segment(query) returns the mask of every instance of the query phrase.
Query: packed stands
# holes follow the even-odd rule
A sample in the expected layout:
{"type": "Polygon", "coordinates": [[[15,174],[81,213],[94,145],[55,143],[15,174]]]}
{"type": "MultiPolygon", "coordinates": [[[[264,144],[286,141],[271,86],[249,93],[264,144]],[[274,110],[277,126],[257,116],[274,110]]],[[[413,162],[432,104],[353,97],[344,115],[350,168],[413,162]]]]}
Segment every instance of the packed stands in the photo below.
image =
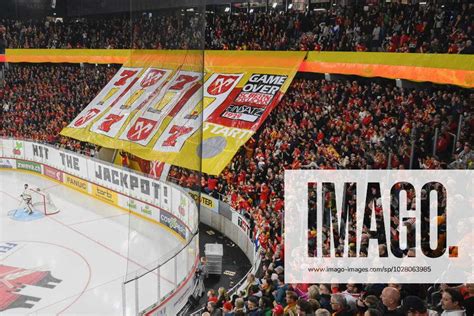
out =
{"type": "Polygon", "coordinates": [[[116,65],[90,65],[86,64],[82,66],[75,64],[10,64],[5,73],[5,85],[0,91],[0,136],[30,139],[41,142],[56,144],[64,148],[90,154],[94,152],[96,146],[60,136],[59,132],[91,101],[112,77],[118,69],[116,65]]]}
{"type": "MultiPolygon", "coordinates": [[[[407,5],[394,3],[381,6],[353,6],[335,7],[325,10],[302,12],[263,12],[231,14],[227,13],[213,13],[206,15],[207,24],[205,32],[206,48],[211,49],[263,50],[358,51],[381,51],[392,52],[474,54],[473,37],[473,6],[466,3],[460,4],[445,4],[407,5]]],[[[130,15],[63,19],[55,22],[54,19],[38,20],[0,20],[6,28],[6,40],[9,48],[109,48],[176,49],[201,48],[203,26],[199,22],[198,15],[181,10],[175,14],[157,13],[131,17],[130,15]]]]}
{"type": "Polygon", "coordinates": [[[276,12],[266,13],[231,15],[216,15],[209,19],[206,34],[206,43],[209,48],[218,49],[281,50],[351,51],[373,51],[427,53],[473,53],[472,40],[472,9],[466,5],[460,6],[409,6],[394,3],[384,6],[373,6],[366,9],[362,6],[333,8],[328,10],[301,13],[289,12],[282,14],[276,12]]]}
{"type": "Polygon", "coordinates": [[[96,18],[77,18],[61,21],[47,20],[0,20],[0,24],[6,25],[6,39],[9,48],[93,48],[122,49],[126,48],[149,49],[177,49],[200,48],[202,40],[198,17],[185,18],[180,15],[167,16],[157,15],[150,17],[146,15],[134,18],[114,15],[110,17],[96,18]]]}

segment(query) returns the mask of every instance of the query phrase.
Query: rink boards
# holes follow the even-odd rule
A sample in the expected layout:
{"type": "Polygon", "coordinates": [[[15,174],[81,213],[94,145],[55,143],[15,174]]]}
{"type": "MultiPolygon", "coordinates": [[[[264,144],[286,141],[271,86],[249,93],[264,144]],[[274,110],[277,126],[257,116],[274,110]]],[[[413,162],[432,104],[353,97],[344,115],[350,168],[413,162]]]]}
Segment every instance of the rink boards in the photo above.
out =
{"type": "Polygon", "coordinates": [[[146,219],[165,226],[184,239],[188,238],[190,233],[195,231],[198,223],[197,208],[192,198],[182,190],[174,185],[150,178],[127,169],[120,169],[115,166],[64,150],[59,150],[50,146],[27,141],[7,139],[0,139],[0,168],[11,168],[28,171],[43,175],[51,179],[62,183],[74,189],[131,212],[146,219]]]}

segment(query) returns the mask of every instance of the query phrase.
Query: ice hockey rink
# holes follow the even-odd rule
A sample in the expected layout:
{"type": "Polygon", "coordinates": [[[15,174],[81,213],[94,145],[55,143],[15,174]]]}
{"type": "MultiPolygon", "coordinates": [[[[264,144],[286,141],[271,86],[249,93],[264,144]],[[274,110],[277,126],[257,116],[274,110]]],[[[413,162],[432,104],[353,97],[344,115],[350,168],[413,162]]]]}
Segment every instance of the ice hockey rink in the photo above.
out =
{"type": "MultiPolygon", "coordinates": [[[[26,173],[14,171],[0,171],[0,315],[55,315],[59,314],[76,315],[131,315],[135,314],[133,303],[126,303],[124,311],[122,284],[126,274],[136,271],[145,271],[180,247],[182,242],[174,235],[164,228],[119,209],[45,178],[26,173]],[[28,221],[13,220],[8,214],[19,207],[20,198],[25,182],[49,193],[53,202],[61,211],[57,214],[28,221]]],[[[149,276],[140,280],[140,297],[151,296],[144,301],[156,301],[158,276],[150,271],[149,276]]],[[[163,270],[160,274],[160,296],[167,294],[173,285],[172,277],[163,270]]],[[[125,301],[134,299],[133,295],[126,293],[125,301]]]]}

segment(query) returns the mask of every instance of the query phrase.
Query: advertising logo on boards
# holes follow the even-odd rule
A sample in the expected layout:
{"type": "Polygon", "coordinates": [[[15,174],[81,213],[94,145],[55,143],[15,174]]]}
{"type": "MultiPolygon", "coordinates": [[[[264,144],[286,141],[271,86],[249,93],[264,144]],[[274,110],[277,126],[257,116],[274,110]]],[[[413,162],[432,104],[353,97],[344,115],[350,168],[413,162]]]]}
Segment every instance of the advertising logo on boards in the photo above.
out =
{"type": "Polygon", "coordinates": [[[250,228],[250,227],[247,222],[248,221],[244,220],[240,215],[238,218],[238,225],[246,234],[250,228]]]}
{"type": "Polygon", "coordinates": [[[186,214],[186,209],[188,205],[188,203],[187,199],[183,196],[181,196],[180,199],[180,203],[178,208],[180,215],[184,217],[186,214]]]}
{"type": "Polygon", "coordinates": [[[200,203],[200,205],[208,208],[214,211],[214,212],[218,212],[217,204],[218,202],[213,198],[207,195],[193,191],[188,191],[188,194],[197,202],[195,203],[200,203]]]}
{"type": "Polygon", "coordinates": [[[131,199],[126,203],[127,208],[131,210],[136,211],[137,209],[137,203],[136,205],[135,200],[131,199]]]}
{"type": "Polygon", "coordinates": [[[160,222],[168,227],[177,233],[184,239],[186,238],[186,230],[183,224],[175,217],[171,215],[166,212],[161,212],[160,217],[160,222]]]}
{"type": "Polygon", "coordinates": [[[44,165],[44,172],[43,170],[44,175],[58,181],[63,182],[63,172],[51,167],[44,165]]]}
{"type": "Polygon", "coordinates": [[[148,215],[152,215],[152,211],[150,207],[147,205],[141,207],[141,212],[148,215]]]}
{"type": "Polygon", "coordinates": [[[37,163],[28,161],[18,160],[16,161],[17,169],[19,169],[31,171],[38,173],[41,173],[41,165],[37,163]]]}
{"type": "Polygon", "coordinates": [[[13,150],[13,154],[17,156],[22,155],[23,147],[23,142],[21,141],[15,141],[15,145],[13,150]]]}
{"type": "Polygon", "coordinates": [[[13,168],[13,167],[9,159],[0,159],[0,168],[13,168]]]}
{"type": "Polygon", "coordinates": [[[93,194],[100,199],[104,200],[113,204],[117,204],[118,202],[118,198],[116,193],[110,190],[100,186],[94,185],[94,187],[93,194]]]}
{"type": "Polygon", "coordinates": [[[66,174],[64,174],[64,183],[68,186],[83,192],[86,193],[88,193],[88,183],[85,181],[76,177],[66,174]]]}

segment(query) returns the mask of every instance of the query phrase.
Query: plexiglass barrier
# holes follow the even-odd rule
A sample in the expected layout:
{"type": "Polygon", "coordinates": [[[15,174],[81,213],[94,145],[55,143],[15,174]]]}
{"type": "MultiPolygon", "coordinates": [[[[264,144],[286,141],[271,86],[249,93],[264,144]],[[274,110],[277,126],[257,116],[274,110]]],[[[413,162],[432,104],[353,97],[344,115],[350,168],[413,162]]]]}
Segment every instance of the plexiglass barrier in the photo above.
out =
{"type": "Polygon", "coordinates": [[[124,315],[176,315],[186,302],[193,288],[194,282],[194,272],[199,259],[198,254],[199,242],[197,233],[183,248],[166,260],[162,262],[156,267],[137,271],[133,274],[128,276],[129,280],[123,283],[124,315]]]}

